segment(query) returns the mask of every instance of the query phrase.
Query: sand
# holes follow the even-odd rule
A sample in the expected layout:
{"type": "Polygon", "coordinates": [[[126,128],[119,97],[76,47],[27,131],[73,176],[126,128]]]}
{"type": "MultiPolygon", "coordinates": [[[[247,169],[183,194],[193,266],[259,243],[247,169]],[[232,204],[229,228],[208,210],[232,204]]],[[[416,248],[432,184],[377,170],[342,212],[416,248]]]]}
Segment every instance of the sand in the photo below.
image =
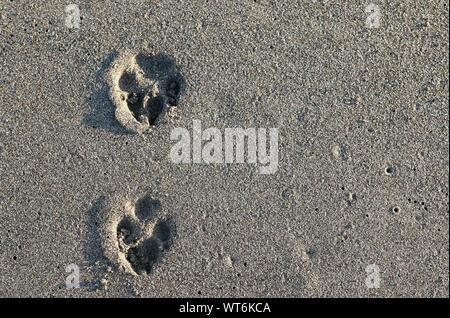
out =
{"type": "Polygon", "coordinates": [[[79,1],[80,18],[67,21],[69,1],[1,0],[0,11],[0,297],[449,297],[449,72],[449,4],[441,1],[372,1],[378,10],[365,11],[370,1],[168,1],[79,1]],[[278,165],[275,173],[261,174],[256,163],[173,163],[169,154],[174,143],[169,136],[176,126],[192,132],[193,120],[201,121],[202,128],[278,128],[278,165]],[[78,267],[80,288],[65,284],[78,267]],[[137,81],[130,80],[124,73],[136,74],[137,81]],[[135,113],[127,107],[140,104],[135,113]]]}

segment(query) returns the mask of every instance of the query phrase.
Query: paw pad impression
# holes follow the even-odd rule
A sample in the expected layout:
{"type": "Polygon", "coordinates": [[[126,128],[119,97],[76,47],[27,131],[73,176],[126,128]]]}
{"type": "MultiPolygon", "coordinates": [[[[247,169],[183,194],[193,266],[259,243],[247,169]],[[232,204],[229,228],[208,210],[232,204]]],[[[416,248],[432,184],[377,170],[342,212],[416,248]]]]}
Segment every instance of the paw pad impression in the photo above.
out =
{"type": "Polygon", "coordinates": [[[114,264],[130,273],[140,275],[145,273],[150,274],[154,265],[157,264],[165,252],[171,247],[175,233],[175,225],[171,218],[162,216],[162,206],[160,202],[152,198],[147,194],[136,199],[128,200],[117,200],[104,209],[101,214],[103,246],[105,254],[110,260],[114,264]]]}
{"type": "Polygon", "coordinates": [[[180,73],[174,61],[166,56],[161,54],[153,54],[148,52],[135,54],[129,52],[125,52],[118,57],[111,67],[109,79],[110,91],[110,97],[115,106],[115,115],[117,120],[128,130],[135,133],[141,133],[158,124],[158,122],[167,110],[167,108],[177,106],[179,103],[180,96],[184,88],[184,82],[180,73]]]}

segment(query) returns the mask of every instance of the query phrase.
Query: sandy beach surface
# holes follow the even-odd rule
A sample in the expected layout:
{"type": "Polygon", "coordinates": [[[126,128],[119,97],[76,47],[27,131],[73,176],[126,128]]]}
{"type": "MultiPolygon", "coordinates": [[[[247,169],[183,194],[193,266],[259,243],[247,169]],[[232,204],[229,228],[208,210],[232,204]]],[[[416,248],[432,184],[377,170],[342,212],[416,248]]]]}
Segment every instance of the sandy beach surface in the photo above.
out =
{"type": "MultiPolygon", "coordinates": [[[[253,0],[233,1],[144,1],[0,0],[0,297],[449,297],[449,1],[334,1],[328,0],[292,1],[253,0]],[[244,162],[208,162],[205,147],[198,163],[194,153],[209,140],[195,141],[195,125],[222,137],[228,128],[267,132],[266,147],[277,152],[272,170],[263,174],[259,134],[256,164],[247,150],[244,162]],[[189,133],[186,163],[177,163],[172,154],[177,141],[170,138],[177,130],[189,133]],[[269,143],[269,130],[278,132],[274,143],[269,143]]],[[[218,149],[225,149],[225,136],[218,149]]]]}

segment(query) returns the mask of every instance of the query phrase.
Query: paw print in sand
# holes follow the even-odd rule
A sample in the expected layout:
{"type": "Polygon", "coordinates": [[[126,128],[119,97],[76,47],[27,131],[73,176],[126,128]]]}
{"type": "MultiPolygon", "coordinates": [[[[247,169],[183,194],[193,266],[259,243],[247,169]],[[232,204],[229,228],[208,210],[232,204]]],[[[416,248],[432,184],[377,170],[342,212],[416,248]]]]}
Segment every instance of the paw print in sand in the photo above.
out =
{"type": "Polygon", "coordinates": [[[171,218],[162,216],[162,204],[157,200],[153,199],[148,195],[144,195],[136,200],[117,202],[111,205],[102,212],[103,220],[103,243],[105,254],[112,262],[128,272],[139,275],[146,274],[150,274],[154,265],[157,264],[165,252],[171,248],[175,231],[175,225],[171,218]]]}
{"type": "Polygon", "coordinates": [[[158,124],[160,120],[169,107],[174,107],[178,105],[181,93],[184,89],[184,81],[174,61],[166,56],[161,54],[143,53],[134,54],[127,52],[118,57],[111,67],[109,79],[110,91],[110,97],[116,107],[115,112],[116,119],[129,131],[137,133],[141,133],[158,124]]]}

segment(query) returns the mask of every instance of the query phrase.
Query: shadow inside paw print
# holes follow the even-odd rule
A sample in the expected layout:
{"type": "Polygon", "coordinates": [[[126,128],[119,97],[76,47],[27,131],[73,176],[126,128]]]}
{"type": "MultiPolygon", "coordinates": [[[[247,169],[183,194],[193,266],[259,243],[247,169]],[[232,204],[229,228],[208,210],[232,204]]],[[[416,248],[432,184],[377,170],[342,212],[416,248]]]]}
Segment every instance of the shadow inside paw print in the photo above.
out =
{"type": "Polygon", "coordinates": [[[179,99],[185,85],[183,78],[174,60],[162,54],[139,53],[138,55],[125,54],[117,59],[111,70],[110,91],[111,98],[116,107],[116,119],[126,128],[130,131],[139,133],[144,131],[150,127],[158,124],[158,120],[162,117],[167,107],[177,106],[179,103],[179,99]]]}
{"type": "Polygon", "coordinates": [[[136,273],[140,274],[143,272],[150,273],[153,266],[159,259],[164,251],[170,248],[171,244],[171,226],[167,223],[171,221],[159,221],[156,225],[152,236],[145,240],[135,247],[129,249],[126,257],[132,267],[136,273]]]}
{"type": "Polygon", "coordinates": [[[119,243],[119,251],[124,254],[126,259],[135,273],[140,275],[144,273],[150,274],[153,267],[160,259],[164,253],[171,247],[173,238],[175,233],[175,225],[171,218],[159,218],[158,216],[162,210],[161,203],[157,200],[152,199],[150,196],[144,196],[136,201],[133,216],[124,216],[117,226],[117,239],[119,243]]]}
{"type": "Polygon", "coordinates": [[[180,93],[181,88],[179,79],[173,78],[167,82],[166,93],[168,101],[169,106],[177,106],[178,104],[178,100],[180,93]]]}
{"type": "Polygon", "coordinates": [[[152,199],[150,196],[147,195],[143,197],[139,199],[138,199],[135,205],[135,214],[142,222],[148,221],[152,219],[158,215],[161,212],[162,208],[161,203],[157,200],[152,199]]]}

